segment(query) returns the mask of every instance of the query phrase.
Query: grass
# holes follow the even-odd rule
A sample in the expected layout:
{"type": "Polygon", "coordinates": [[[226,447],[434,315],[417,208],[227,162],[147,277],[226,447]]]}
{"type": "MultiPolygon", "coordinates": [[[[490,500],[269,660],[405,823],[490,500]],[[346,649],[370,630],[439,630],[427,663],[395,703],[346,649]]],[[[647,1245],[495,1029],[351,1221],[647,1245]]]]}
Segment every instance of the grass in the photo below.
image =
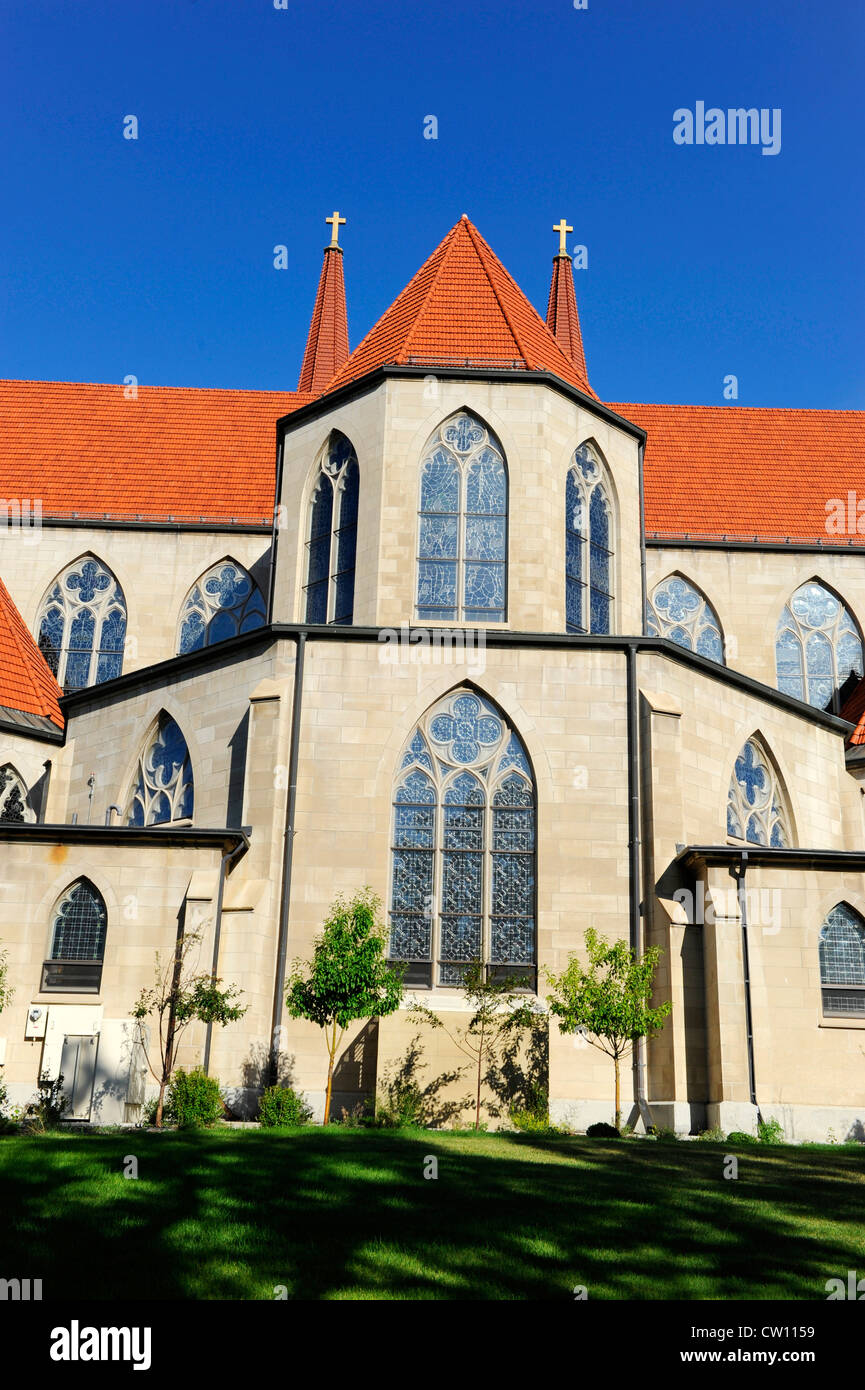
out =
{"type": "Polygon", "coordinates": [[[742,1147],[737,1180],[724,1180],[725,1144],[680,1144],[457,1132],[361,1131],[333,1127],[286,1132],[51,1134],[0,1138],[0,1200],[4,1277],[43,1278],[44,1298],[273,1299],[276,1286],[285,1286],[289,1299],[574,1299],[574,1286],[586,1285],[590,1299],[823,1299],[826,1280],[858,1268],[865,1274],[865,1151],[842,1148],[742,1147]],[[122,1176],[129,1154],[139,1162],[137,1180],[122,1176]],[[423,1177],[427,1156],[438,1159],[438,1179],[423,1177]]]}

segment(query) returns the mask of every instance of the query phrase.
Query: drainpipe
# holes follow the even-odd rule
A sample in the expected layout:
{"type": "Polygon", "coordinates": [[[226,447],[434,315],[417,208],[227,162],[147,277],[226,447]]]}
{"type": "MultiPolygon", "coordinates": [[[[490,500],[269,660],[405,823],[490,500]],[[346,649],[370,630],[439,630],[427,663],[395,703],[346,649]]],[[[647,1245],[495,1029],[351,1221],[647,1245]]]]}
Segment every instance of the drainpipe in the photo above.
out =
{"type": "Polygon", "coordinates": [[[751,994],[747,913],[745,883],[748,855],[748,850],[743,850],[740,855],[740,865],[738,870],[732,867],[730,871],[737,884],[737,894],[740,908],[746,1023],[747,1048],[750,1098],[751,1103],[757,1110],[758,1119],[761,1118],[756,1092],[752,1005],[751,994]]]}
{"type": "Polygon", "coordinates": [[[116,811],[118,815],[122,815],[122,808],[116,804],[111,804],[106,811],[105,820],[105,825],[109,827],[112,823],[112,814],[116,811]]]}
{"type": "Polygon", "coordinates": [[[304,667],[306,632],[299,632],[297,639],[292,714],[292,727],[288,773],[288,787],[284,839],[280,918],[272,1016],[271,1045],[269,1064],[270,1084],[276,1084],[278,1078],[280,1033],[284,1006],[284,985],[286,972],[292,867],[301,716],[302,712],[304,667]]]}
{"type": "Polygon", "coordinates": [[[640,557],[641,579],[641,631],[645,636],[646,630],[647,592],[647,566],[644,495],[644,460],[645,442],[641,441],[638,446],[639,493],[640,501],[640,557]]]}
{"type": "MultiPolygon", "coordinates": [[[[226,848],[221,856],[216,904],[214,934],[214,942],[211,974],[213,980],[218,977],[218,961],[220,944],[225,877],[233,861],[248,847],[242,842],[232,848],[226,848]]],[[[209,1074],[209,1068],[213,1023],[207,1023],[202,1067],[205,1074],[209,1074]]],[[[244,832],[248,831],[249,827],[244,827],[244,832]]]]}
{"type": "MultiPolygon", "coordinates": [[[[629,941],[631,949],[638,960],[644,955],[644,926],[641,910],[641,856],[638,716],[636,670],[636,643],[629,643],[625,649],[627,686],[628,826],[629,862],[629,941]]],[[[633,1071],[635,1099],[645,1127],[648,1131],[654,1124],[647,1099],[645,1039],[636,1039],[633,1050],[633,1071]]]]}

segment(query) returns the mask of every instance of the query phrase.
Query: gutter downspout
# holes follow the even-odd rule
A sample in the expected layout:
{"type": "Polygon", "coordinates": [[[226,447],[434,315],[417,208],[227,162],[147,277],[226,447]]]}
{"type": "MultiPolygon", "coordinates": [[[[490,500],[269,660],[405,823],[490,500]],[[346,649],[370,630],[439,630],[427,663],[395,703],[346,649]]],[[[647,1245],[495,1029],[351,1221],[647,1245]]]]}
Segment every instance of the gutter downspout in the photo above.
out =
{"type": "MultiPolygon", "coordinates": [[[[215,918],[214,937],[211,977],[216,980],[218,974],[218,963],[220,944],[225,879],[227,871],[231,864],[248,846],[242,842],[232,848],[224,850],[220,862],[215,918]]],[[[213,1023],[207,1023],[202,1067],[205,1074],[209,1076],[209,1068],[213,1023]]]]}
{"type": "Polygon", "coordinates": [[[645,441],[641,441],[638,446],[638,465],[640,508],[640,556],[641,578],[641,632],[646,636],[647,590],[647,558],[645,520],[644,476],[644,461],[645,441]]]}
{"type": "MultiPolygon", "coordinates": [[[[641,910],[641,870],[639,748],[636,667],[636,644],[632,642],[626,648],[627,706],[628,814],[629,873],[629,944],[637,959],[641,959],[644,953],[644,934],[641,910]]],[[[646,1131],[654,1125],[647,1098],[645,1051],[645,1039],[636,1039],[633,1050],[633,1072],[635,1099],[646,1131]]]]}
{"type": "Polygon", "coordinates": [[[740,865],[738,870],[731,868],[730,872],[736,881],[741,921],[741,930],[746,1021],[746,1027],[750,1101],[757,1111],[758,1121],[761,1117],[756,1092],[752,1005],[751,996],[747,913],[745,883],[748,855],[748,850],[743,850],[740,855],[740,865]]]}
{"type": "Polygon", "coordinates": [[[302,710],[306,632],[300,632],[297,637],[292,714],[292,726],[288,773],[288,786],[284,840],[280,918],[272,1016],[271,1045],[269,1064],[270,1084],[276,1084],[278,1078],[280,1039],[284,1002],[284,989],[287,955],[295,813],[299,752],[299,741],[302,710]]]}

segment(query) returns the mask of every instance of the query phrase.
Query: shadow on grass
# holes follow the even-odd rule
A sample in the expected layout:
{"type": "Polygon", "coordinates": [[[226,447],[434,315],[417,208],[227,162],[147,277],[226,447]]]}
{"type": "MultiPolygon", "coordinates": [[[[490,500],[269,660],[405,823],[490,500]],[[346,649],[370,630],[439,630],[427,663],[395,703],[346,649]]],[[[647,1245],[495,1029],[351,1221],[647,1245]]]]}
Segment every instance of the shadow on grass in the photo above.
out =
{"type": "Polygon", "coordinates": [[[739,1177],[724,1179],[725,1145],[595,1141],[538,1136],[307,1129],[293,1134],[225,1133],[16,1137],[0,1140],[0,1203],[4,1212],[3,1277],[42,1278],[45,1298],[273,1298],[276,1286],[286,1286],[290,1298],[572,1298],[574,1285],[587,1285],[590,1298],[826,1298],[825,1280],[865,1265],[865,1165],[861,1154],[811,1152],[779,1146],[738,1152],[739,1177]],[[138,1159],[138,1179],[122,1176],[129,1155],[138,1159]],[[423,1177],[429,1155],[438,1159],[438,1178],[423,1177]]]}

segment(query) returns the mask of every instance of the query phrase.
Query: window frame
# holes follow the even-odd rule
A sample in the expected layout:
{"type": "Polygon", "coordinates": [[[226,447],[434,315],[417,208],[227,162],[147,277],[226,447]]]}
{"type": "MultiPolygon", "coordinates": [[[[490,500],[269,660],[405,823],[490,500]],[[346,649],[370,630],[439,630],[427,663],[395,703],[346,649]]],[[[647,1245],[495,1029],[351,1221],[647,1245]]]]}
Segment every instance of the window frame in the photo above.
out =
{"type": "Polygon", "coordinates": [[[360,469],[356,451],[351,441],[339,431],[333,431],[329,437],[318,463],[308,496],[304,545],[305,559],[304,567],[305,581],[302,585],[303,623],[313,625],[353,626],[354,620],[357,568],[357,539],[359,532],[360,486],[360,469]],[[325,530],[313,538],[311,533],[319,487],[326,484],[331,488],[328,562],[326,577],[310,583],[312,545],[326,536],[325,530]],[[348,477],[352,467],[356,473],[357,513],[353,522],[343,524],[343,509],[348,477]],[[310,592],[326,586],[325,624],[312,624],[309,615],[310,592]],[[348,616],[337,615],[337,602],[340,591],[340,579],[347,574],[353,574],[351,611],[348,616]],[[340,538],[342,534],[354,530],[354,565],[339,569],[340,538]],[[334,459],[335,453],[343,444],[348,446],[348,454],[337,463],[334,459]]]}
{"type": "Polygon", "coordinates": [[[97,679],[100,661],[104,657],[119,657],[119,671],[105,680],[115,679],[122,675],[128,633],[129,617],[125,591],[113,570],[95,554],[88,552],[68,564],[57,573],[45,593],[38,609],[35,630],[35,642],[64,692],[90,688],[103,682],[97,679]],[[72,625],[78,615],[89,612],[94,622],[93,640],[90,647],[86,682],[81,685],[69,686],[66,681],[70,657],[87,651],[86,647],[71,647],[72,625]],[[70,595],[66,581],[73,574],[90,564],[95,565],[110,581],[89,600],[75,599],[70,595]],[[55,607],[62,609],[62,637],[57,659],[56,673],[43,642],[42,630],[49,613],[55,607]],[[120,612],[123,620],[123,645],[118,649],[103,648],[102,639],[106,624],[114,612],[120,612]]]}
{"type": "Polygon", "coordinates": [[[565,559],[564,563],[565,585],[565,630],[570,635],[613,635],[616,631],[617,606],[616,589],[616,575],[618,528],[618,513],[610,471],[602,454],[593,440],[587,439],[574,449],[565,476],[565,559]],[[608,521],[608,546],[601,546],[593,539],[591,509],[594,496],[599,493],[604,500],[608,521]],[[593,583],[592,553],[601,549],[607,557],[609,591],[593,583]],[[608,625],[603,631],[592,626],[592,597],[594,593],[602,595],[608,606],[608,625]],[[583,524],[582,533],[577,532],[571,521],[569,499],[569,484],[572,479],[580,495],[583,524]],[[582,627],[569,620],[569,597],[574,588],[580,590],[580,607],[584,622],[582,627]],[[572,535],[577,537],[581,574],[577,575],[570,573],[569,540],[572,535]],[[598,475],[590,485],[581,469],[580,456],[594,465],[598,475]]]}

